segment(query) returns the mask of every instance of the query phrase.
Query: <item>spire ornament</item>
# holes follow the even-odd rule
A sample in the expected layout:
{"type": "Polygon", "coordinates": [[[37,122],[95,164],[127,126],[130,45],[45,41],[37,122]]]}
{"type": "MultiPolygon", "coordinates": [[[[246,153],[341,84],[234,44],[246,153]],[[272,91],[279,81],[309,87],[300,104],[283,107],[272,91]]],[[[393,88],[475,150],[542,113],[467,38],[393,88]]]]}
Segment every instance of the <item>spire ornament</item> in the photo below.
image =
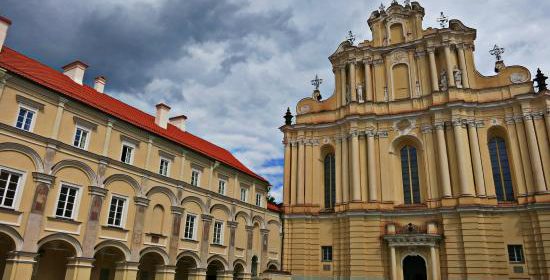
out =
{"type": "Polygon", "coordinates": [[[499,47],[496,43],[493,48],[488,52],[495,57],[497,61],[502,61],[502,54],[504,53],[505,49],[501,47],[499,47]]]}
{"type": "Polygon", "coordinates": [[[448,24],[449,20],[447,16],[445,16],[443,12],[440,12],[440,17],[436,19],[439,23],[441,28],[447,28],[448,26],[448,24]]]}
{"type": "Polygon", "coordinates": [[[350,31],[352,30],[348,31],[347,41],[352,45],[353,45],[356,39],[356,38],[352,31],[350,31]]]}
{"type": "Polygon", "coordinates": [[[537,72],[536,76],[534,80],[537,83],[536,88],[538,89],[538,93],[539,92],[547,90],[547,86],[546,81],[548,78],[541,72],[540,68],[537,68],[537,72]]]}
{"type": "Polygon", "coordinates": [[[379,7],[379,9],[380,13],[385,12],[385,7],[383,3],[381,3],[379,7]]]}
{"type": "Polygon", "coordinates": [[[291,114],[290,109],[288,106],[287,109],[285,116],[284,114],[285,124],[286,125],[292,125],[292,121],[293,117],[292,112],[291,114]]]}
{"type": "Polygon", "coordinates": [[[313,93],[313,99],[318,100],[316,101],[321,101],[322,97],[319,88],[320,84],[322,84],[323,80],[324,79],[320,79],[316,73],[314,80],[311,80],[311,84],[315,87],[313,93]]]}

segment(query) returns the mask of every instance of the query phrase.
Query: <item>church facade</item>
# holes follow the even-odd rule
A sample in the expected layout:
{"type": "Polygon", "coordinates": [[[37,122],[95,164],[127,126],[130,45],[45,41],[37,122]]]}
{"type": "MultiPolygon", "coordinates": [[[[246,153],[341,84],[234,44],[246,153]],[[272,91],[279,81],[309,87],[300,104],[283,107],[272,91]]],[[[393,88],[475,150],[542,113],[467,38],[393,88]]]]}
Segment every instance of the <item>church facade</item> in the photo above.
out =
{"type": "Polygon", "coordinates": [[[165,104],[156,104],[156,115],[149,115],[104,93],[106,78],[97,77],[92,88],[83,82],[87,65],[79,61],[66,65],[60,72],[3,45],[11,22],[0,16],[0,278],[4,280],[120,280],[227,279],[276,278],[281,267],[281,226],[279,208],[267,201],[269,182],[246,167],[228,151],[194,135],[186,129],[187,118],[182,115],[170,116],[170,107],[165,104]]]}
{"type": "Polygon", "coordinates": [[[419,3],[406,1],[404,5],[394,2],[373,12],[368,20],[373,39],[355,43],[352,37],[341,43],[329,59],[333,67],[335,88],[331,96],[322,101],[319,91],[297,103],[295,123],[289,110],[281,130],[284,134],[284,210],[283,269],[290,271],[295,279],[549,279],[550,272],[550,92],[546,90],[545,77],[539,72],[534,86],[530,72],[522,66],[506,66],[501,56],[503,50],[495,46],[491,54],[496,54],[495,76],[483,76],[475,69],[474,54],[476,31],[455,19],[441,22],[441,28],[422,29],[424,10],[419,3]]]}

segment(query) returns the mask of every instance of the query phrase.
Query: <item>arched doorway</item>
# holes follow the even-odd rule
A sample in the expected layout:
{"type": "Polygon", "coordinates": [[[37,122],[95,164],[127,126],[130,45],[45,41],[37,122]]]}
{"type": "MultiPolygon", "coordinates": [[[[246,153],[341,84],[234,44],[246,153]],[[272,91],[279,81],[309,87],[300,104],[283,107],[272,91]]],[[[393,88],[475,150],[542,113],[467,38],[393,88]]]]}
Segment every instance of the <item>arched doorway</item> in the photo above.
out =
{"type": "Polygon", "coordinates": [[[206,280],[216,280],[218,276],[224,272],[225,268],[223,264],[218,260],[212,260],[208,265],[206,274],[207,274],[206,280]]]}
{"type": "Polygon", "coordinates": [[[236,263],[234,267],[233,274],[233,279],[236,280],[240,280],[244,279],[244,270],[245,272],[243,265],[239,263],[236,263]]]}
{"type": "Polygon", "coordinates": [[[68,259],[76,256],[75,248],[68,242],[61,240],[53,240],[45,243],[40,246],[36,260],[37,261],[34,267],[32,279],[40,280],[44,279],[48,280],[61,279],[65,279],[67,268],[68,259]]]}
{"type": "Polygon", "coordinates": [[[189,256],[181,256],[183,257],[179,258],[176,265],[177,265],[176,269],[175,280],[185,280],[189,279],[189,272],[197,268],[197,264],[194,258],[193,258],[189,256]]]}
{"type": "Polygon", "coordinates": [[[427,280],[426,262],[422,257],[418,256],[406,256],[403,261],[403,280],[427,280]]]}
{"type": "Polygon", "coordinates": [[[140,280],[154,280],[156,274],[157,266],[164,265],[164,259],[159,253],[155,252],[146,252],[141,258],[139,263],[139,267],[137,279],[140,280]]]}
{"type": "Polygon", "coordinates": [[[91,280],[115,280],[116,264],[125,261],[125,255],[120,249],[113,247],[108,246],[99,250],[94,256],[95,261],[93,263],[93,267],[91,273],[91,280]]]}
{"type": "Polygon", "coordinates": [[[257,277],[258,275],[258,258],[257,256],[253,256],[251,260],[251,276],[253,277],[257,277]]]}
{"type": "Polygon", "coordinates": [[[9,252],[13,251],[16,247],[15,243],[12,238],[7,235],[3,233],[0,233],[0,277],[2,277],[4,273],[6,262],[7,256],[9,252]]]}

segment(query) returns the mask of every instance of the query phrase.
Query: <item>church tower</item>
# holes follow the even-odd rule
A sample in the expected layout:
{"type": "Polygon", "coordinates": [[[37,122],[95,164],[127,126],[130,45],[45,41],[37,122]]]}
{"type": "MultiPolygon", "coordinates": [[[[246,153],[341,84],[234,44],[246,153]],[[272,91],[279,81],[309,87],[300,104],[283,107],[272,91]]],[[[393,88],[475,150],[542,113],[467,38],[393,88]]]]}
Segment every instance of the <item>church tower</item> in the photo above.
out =
{"type": "Polygon", "coordinates": [[[323,100],[318,92],[297,102],[295,123],[289,111],[283,127],[285,155],[284,176],[284,226],[283,269],[290,271],[296,279],[507,279],[511,277],[525,279],[545,279],[550,277],[550,246],[542,241],[550,239],[550,228],[545,225],[550,219],[550,92],[546,90],[542,72],[532,83],[530,71],[521,66],[506,66],[502,59],[503,49],[496,46],[490,53],[496,55],[495,76],[484,76],[476,70],[474,62],[476,31],[456,19],[447,20],[442,13],[439,27],[423,29],[424,8],[417,2],[405,1],[404,6],[394,0],[388,8],[382,6],[371,14],[368,20],[373,39],[356,43],[353,36],[341,43],[329,58],[333,68],[335,87],[331,96],[323,100]]]}

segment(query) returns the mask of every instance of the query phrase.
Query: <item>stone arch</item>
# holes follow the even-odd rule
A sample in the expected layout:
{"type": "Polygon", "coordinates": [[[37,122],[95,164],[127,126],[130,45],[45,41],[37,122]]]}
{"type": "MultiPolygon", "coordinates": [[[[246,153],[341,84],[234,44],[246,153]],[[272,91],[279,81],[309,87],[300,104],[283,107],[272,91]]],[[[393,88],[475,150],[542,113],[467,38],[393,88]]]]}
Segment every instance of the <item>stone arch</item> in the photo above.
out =
{"type": "Polygon", "coordinates": [[[426,155],[423,150],[423,142],[415,135],[406,134],[398,137],[393,140],[389,147],[390,161],[391,168],[398,171],[395,176],[391,176],[390,180],[394,190],[394,201],[398,204],[422,204],[429,198],[430,192],[427,169],[425,168],[427,160],[426,155]],[[413,169],[402,165],[403,156],[412,159],[416,158],[416,167],[413,169]],[[410,174],[405,178],[414,178],[416,179],[403,180],[403,174],[410,174]]]}
{"type": "Polygon", "coordinates": [[[53,175],[60,171],[62,169],[66,167],[73,167],[82,170],[87,176],[91,183],[95,186],[99,186],[98,178],[96,174],[91,167],[90,167],[86,164],[80,161],[74,160],[62,160],[54,165],[52,168],[51,173],[53,175]]]}
{"type": "Polygon", "coordinates": [[[320,158],[322,159],[328,154],[335,154],[335,149],[333,145],[331,144],[325,144],[321,146],[320,151],[320,158]]]}
{"type": "Polygon", "coordinates": [[[280,266],[278,261],[274,260],[270,260],[267,264],[267,267],[268,271],[273,265],[275,268],[275,270],[280,270],[280,266]]]}
{"type": "Polygon", "coordinates": [[[128,175],[124,174],[113,174],[104,180],[103,184],[103,188],[104,187],[115,181],[122,181],[127,183],[134,189],[136,196],[142,196],[142,189],[140,184],[135,179],[128,175]]]}
{"type": "Polygon", "coordinates": [[[168,265],[169,263],[169,257],[167,253],[162,249],[158,247],[151,246],[145,248],[140,251],[140,260],[145,254],[150,253],[155,253],[161,256],[162,260],[163,258],[164,265],[168,265]]]}
{"type": "Polygon", "coordinates": [[[282,227],[280,222],[275,220],[269,220],[267,223],[267,225],[273,224],[277,226],[279,230],[280,234],[282,231],[282,227]]]}
{"type": "Polygon", "coordinates": [[[234,219],[234,221],[237,221],[237,219],[240,215],[241,216],[245,219],[247,227],[251,225],[251,220],[250,215],[243,211],[239,211],[235,214],[234,219]]]}
{"type": "Polygon", "coordinates": [[[204,214],[209,214],[205,212],[207,208],[204,202],[199,197],[193,196],[188,196],[182,199],[180,204],[183,205],[188,202],[194,202],[198,204],[201,209],[201,212],[204,214]]]}
{"type": "Polygon", "coordinates": [[[153,194],[158,193],[162,193],[166,195],[170,199],[172,206],[178,206],[178,201],[176,195],[169,189],[165,187],[161,186],[154,186],[148,191],[146,195],[148,198],[152,196],[153,194]]]}
{"type": "Polygon", "coordinates": [[[215,209],[219,209],[226,213],[226,214],[229,219],[232,215],[232,211],[231,211],[228,206],[221,204],[214,204],[214,205],[210,207],[210,214],[212,214],[215,209]]]}
{"type": "Polygon", "coordinates": [[[253,226],[256,222],[257,223],[259,224],[261,229],[265,229],[266,224],[265,223],[264,219],[260,216],[256,215],[252,218],[252,224],[253,226]]]}
{"type": "Polygon", "coordinates": [[[508,135],[508,130],[504,126],[497,124],[496,124],[488,127],[487,132],[487,138],[488,142],[491,138],[495,137],[499,137],[503,138],[506,142],[507,143],[509,142],[508,135]]]}
{"type": "Polygon", "coordinates": [[[80,243],[77,239],[70,235],[65,233],[55,233],[42,238],[38,243],[38,248],[42,247],[45,244],[52,241],[58,241],[56,240],[64,241],[71,245],[75,250],[75,256],[78,257],[82,257],[83,251],[82,247],[80,243]]]}
{"type": "Polygon", "coordinates": [[[5,143],[0,143],[0,152],[3,151],[13,151],[21,153],[26,156],[29,157],[34,164],[36,172],[43,173],[45,172],[45,166],[43,161],[39,154],[33,149],[27,146],[22,145],[22,144],[10,142],[3,142],[5,143]]]}
{"type": "Polygon", "coordinates": [[[217,260],[218,261],[224,266],[224,270],[231,270],[229,266],[229,264],[227,260],[221,255],[215,254],[208,258],[207,262],[207,266],[212,262],[217,260]]]}
{"type": "Polygon", "coordinates": [[[15,250],[18,251],[22,250],[23,243],[23,239],[22,237],[16,230],[9,226],[0,224],[0,233],[3,233],[8,236],[12,239],[15,245],[15,250]]]}
{"type": "Polygon", "coordinates": [[[113,240],[106,240],[97,244],[94,249],[94,255],[101,250],[108,247],[113,247],[119,249],[124,255],[126,261],[130,261],[131,256],[131,252],[129,248],[123,243],[119,241],[113,240]]]}
{"type": "Polygon", "coordinates": [[[400,150],[401,147],[408,144],[414,146],[417,150],[422,151],[423,151],[423,142],[415,135],[403,135],[394,139],[391,144],[389,149],[389,153],[392,154],[398,154],[400,150]]]}
{"type": "Polygon", "coordinates": [[[176,264],[181,258],[186,257],[192,258],[195,262],[197,267],[199,267],[201,264],[200,256],[198,254],[194,252],[189,250],[185,250],[178,255],[176,259],[176,264]]]}
{"type": "Polygon", "coordinates": [[[242,265],[244,269],[245,268],[246,270],[247,265],[245,260],[241,259],[237,259],[233,262],[233,266],[231,267],[234,267],[238,264],[242,265]]]}

